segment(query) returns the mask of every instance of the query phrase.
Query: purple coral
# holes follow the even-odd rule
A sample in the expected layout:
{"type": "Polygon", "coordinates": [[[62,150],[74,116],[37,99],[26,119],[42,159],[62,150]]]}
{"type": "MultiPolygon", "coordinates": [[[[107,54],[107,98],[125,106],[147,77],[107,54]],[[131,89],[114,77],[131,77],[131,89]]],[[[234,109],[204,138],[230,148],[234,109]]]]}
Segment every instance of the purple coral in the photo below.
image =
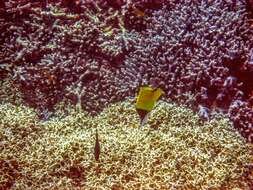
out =
{"type": "MultiPolygon", "coordinates": [[[[136,73],[136,76],[141,75],[141,85],[156,80],[166,93],[166,98],[181,103],[187,103],[190,97],[194,96],[195,100],[194,109],[198,110],[202,115],[207,117],[205,109],[210,109],[214,111],[221,111],[229,116],[235,122],[234,117],[227,112],[233,101],[240,100],[246,103],[249,91],[244,87],[253,88],[252,81],[237,73],[244,73],[243,68],[247,63],[242,61],[247,59],[247,55],[251,46],[250,40],[253,32],[249,22],[247,22],[247,15],[244,5],[239,3],[234,5],[236,7],[231,8],[231,4],[224,1],[215,1],[209,2],[201,1],[197,2],[189,1],[179,1],[172,7],[165,7],[161,10],[155,11],[145,34],[146,38],[141,38],[137,50],[131,53],[125,62],[132,66],[129,68],[129,72],[136,73]],[[233,64],[238,69],[235,71],[233,64]],[[197,105],[201,105],[199,110],[197,105]]],[[[245,122],[252,123],[252,120],[248,117],[240,117],[243,122],[235,123],[237,127],[247,131],[250,125],[246,125],[245,122]]],[[[252,132],[247,132],[243,134],[247,137],[252,132]]],[[[244,109],[248,115],[251,109],[244,109]]]]}
{"type": "Polygon", "coordinates": [[[240,131],[242,135],[246,137],[249,142],[253,142],[253,126],[252,128],[253,122],[253,111],[250,107],[247,102],[239,100],[236,100],[231,103],[231,104],[228,111],[229,116],[232,120],[233,121],[236,128],[240,131]]]}
{"type": "Polygon", "coordinates": [[[247,63],[247,65],[249,68],[249,69],[253,71],[253,47],[250,51],[249,55],[249,59],[247,63]]]}

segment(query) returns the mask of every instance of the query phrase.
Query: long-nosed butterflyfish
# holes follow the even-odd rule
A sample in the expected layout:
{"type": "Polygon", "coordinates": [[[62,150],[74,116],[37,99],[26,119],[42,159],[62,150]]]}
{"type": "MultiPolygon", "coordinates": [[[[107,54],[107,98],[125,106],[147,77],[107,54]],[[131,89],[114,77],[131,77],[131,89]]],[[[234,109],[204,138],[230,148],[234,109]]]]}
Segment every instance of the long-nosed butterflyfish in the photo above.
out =
{"type": "Polygon", "coordinates": [[[142,86],[144,87],[140,87],[140,88],[137,98],[135,107],[140,117],[141,121],[141,126],[145,124],[147,122],[148,114],[153,109],[161,95],[165,93],[164,92],[161,88],[153,88],[150,86],[142,86]]]}

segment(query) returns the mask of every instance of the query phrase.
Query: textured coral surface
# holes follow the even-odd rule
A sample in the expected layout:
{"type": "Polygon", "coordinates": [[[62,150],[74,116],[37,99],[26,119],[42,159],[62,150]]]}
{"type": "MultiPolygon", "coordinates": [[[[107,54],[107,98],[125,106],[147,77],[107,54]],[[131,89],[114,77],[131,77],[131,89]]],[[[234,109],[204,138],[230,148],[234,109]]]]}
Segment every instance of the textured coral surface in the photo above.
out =
{"type": "Polygon", "coordinates": [[[139,120],[132,99],[124,102],[111,105],[96,117],[92,117],[86,113],[70,108],[65,107],[65,112],[58,112],[56,116],[47,121],[40,121],[33,110],[23,106],[14,106],[8,103],[0,105],[0,135],[1,139],[0,154],[0,190],[15,189],[106,189],[197,189],[219,189],[223,190],[237,188],[245,190],[250,190],[253,184],[252,170],[250,174],[250,167],[253,161],[253,156],[249,145],[232,126],[228,120],[221,117],[205,123],[195,114],[191,110],[161,101],[152,112],[147,124],[140,129],[139,120]],[[97,128],[101,147],[100,161],[96,162],[93,153],[95,142],[95,132],[97,128]]]}
{"type": "Polygon", "coordinates": [[[188,106],[198,113],[203,119],[208,120],[217,112],[225,114],[232,120],[235,127],[249,142],[253,142],[253,58],[252,1],[190,0],[165,0],[161,1],[151,0],[144,0],[78,1],[61,0],[55,1],[36,1],[24,0],[14,1],[8,0],[0,3],[0,80],[8,80],[0,83],[1,87],[10,84],[13,94],[3,95],[4,90],[0,90],[0,99],[17,95],[27,105],[36,109],[41,119],[47,120],[55,111],[55,105],[64,99],[95,115],[110,103],[123,100],[127,97],[134,96],[140,85],[149,84],[161,87],[166,93],[164,98],[188,106]]]}
{"type": "Polygon", "coordinates": [[[228,0],[93,0],[42,0],[8,0],[0,2],[0,190],[91,189],[136,189],[203,190],[209,189],[230,190],[253,190],[253,145],[247,142],[253,142],[253,4],[251,0],[232,1],[228,0]],[[133,97],[143,84],[162,88],[166,94],[151,113],[147,123],[140,128],[140,121],[135,109],[133,97]],[[98,133],[101,150],[99,161],[95,161],[94,150],[96,129],[98,133]]]}

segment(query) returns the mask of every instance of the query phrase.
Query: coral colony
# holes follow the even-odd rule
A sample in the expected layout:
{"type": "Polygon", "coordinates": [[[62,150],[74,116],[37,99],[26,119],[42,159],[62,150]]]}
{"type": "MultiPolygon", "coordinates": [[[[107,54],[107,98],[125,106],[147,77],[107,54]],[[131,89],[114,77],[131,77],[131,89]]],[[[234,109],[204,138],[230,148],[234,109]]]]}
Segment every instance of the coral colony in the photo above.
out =
{"type": "Polygon", "coordinates": [[[253,1],[249,0],[70,0],[15,0],[0,1],[0,190],[17,189],[125,189],[184,189],[195,190],[218,189],[225,190],[236,189],[251,190],[253,186],[253,21],[253,1]],[[145,122],[139,122],[145,117],[138,109],[149,112],[145,122]],[[137,95],[144,89],[149,89],[149,95],[137,95]],[[158,91],[162,92],[157,98],[151,97],[158,91]],[[145,110],[151,101],[151,109],[145,110]]]}
{"type": "Polygon", "coordinates": [[[231,125],[228,119],[217,118],[203,124],[200,118],[191,110],[172,104],[160,101],[151,113],[148,122],[144,127],[140,128],[140,121],[133,101],[125,101],[120,103],[113,104],[98,115],[92,118],[88,114],[75,109],[69,109],[69,115],[63,118],[59,117],[62,113],[50,120],[45,122],[38,119],[35,112],[30,108],[23,106],[15,106],[8,103],[0,106],[0,131],[1,139],[0,168],[0,185],[1,189],[104,189],[190,189],[231,189],[236,188],[251,190],[253,177],[248,164],[253,161],[250,151],[250,146],[246,144],[243,138],[231,125]],[[94,148],[96,130],[98,131],[100,148],[94,148]]]}

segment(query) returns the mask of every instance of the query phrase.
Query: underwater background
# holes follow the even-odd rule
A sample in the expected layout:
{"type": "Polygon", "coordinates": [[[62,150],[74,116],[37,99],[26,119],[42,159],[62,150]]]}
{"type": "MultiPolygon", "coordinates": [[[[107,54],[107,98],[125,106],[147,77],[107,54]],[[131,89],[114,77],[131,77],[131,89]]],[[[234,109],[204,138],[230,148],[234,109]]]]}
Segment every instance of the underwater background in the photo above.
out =
{"type": "Polygon", "coordinates": [[[7,0],[0,2],[0,190],[49,189],[131,189],[206,190],[253,190],[253,0],[85,0],[7,0]],[[136,104],[136,97],[140,98],[139,90],[144,86],[162,90],[163,94],[149,113],[146,123],[140,125],[141,119],[136,104]]]}

